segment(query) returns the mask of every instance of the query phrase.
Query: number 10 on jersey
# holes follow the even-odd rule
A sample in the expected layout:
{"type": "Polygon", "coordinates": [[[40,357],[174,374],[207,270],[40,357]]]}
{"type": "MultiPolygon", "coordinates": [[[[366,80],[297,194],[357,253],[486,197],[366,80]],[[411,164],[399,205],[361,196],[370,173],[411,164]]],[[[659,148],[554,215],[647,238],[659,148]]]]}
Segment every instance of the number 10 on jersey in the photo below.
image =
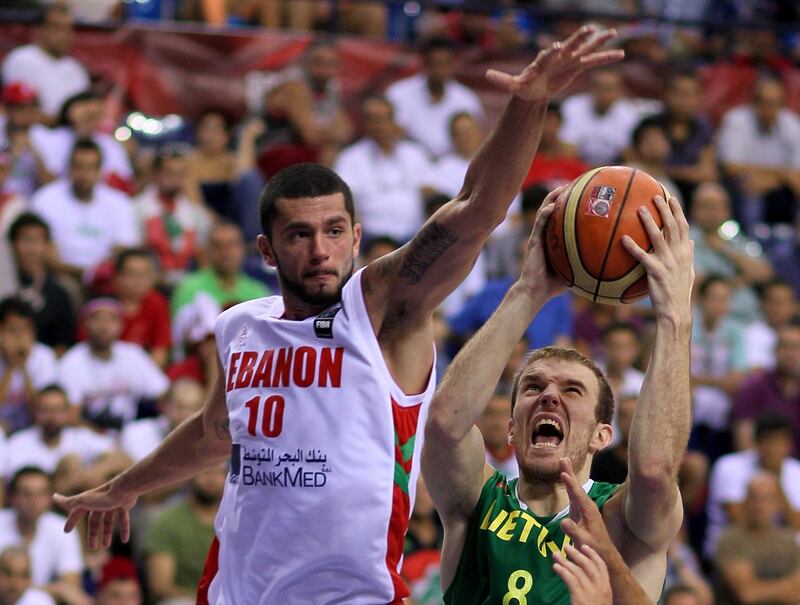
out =
{"type": "Polygon", "coordinates": [[[245,407],[249,410],[248,427],[248,433],[253,436],[258,436],[257,429],[259,414],[261,417],[260,432],[262,436],[269,438],[277,437],[282,431],[285,402],[284,396],[278,395],[271,395],[266,397],[258,396],[254,397],[245,403],[245,407]]]}

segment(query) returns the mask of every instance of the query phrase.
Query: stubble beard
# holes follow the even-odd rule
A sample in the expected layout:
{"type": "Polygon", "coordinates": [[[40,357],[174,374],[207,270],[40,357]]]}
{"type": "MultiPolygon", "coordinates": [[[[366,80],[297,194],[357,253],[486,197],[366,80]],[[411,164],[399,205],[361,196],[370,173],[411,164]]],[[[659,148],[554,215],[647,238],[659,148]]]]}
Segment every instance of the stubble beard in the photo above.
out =
{"type": "Polygon", "coordinates": [[[287,276],[281,269],[279,262],[276,266],[280,281],[281,287],[288,291],[304,303],[310,306],[325,308],[341,301],[343,288],[354,272],[354,261],[351,261],[350,269],[343,276],[333,291],[311,291],[306,287],[302,281],[295,280],[287,276]]]}

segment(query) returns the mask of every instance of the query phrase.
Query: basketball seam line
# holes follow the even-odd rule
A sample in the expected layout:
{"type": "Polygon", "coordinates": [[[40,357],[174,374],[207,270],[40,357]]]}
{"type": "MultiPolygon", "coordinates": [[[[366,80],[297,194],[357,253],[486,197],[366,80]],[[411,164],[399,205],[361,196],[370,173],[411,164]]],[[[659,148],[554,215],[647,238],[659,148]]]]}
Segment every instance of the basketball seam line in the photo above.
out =
{"type": "MultiPolygon", "coordinates": [[[[576,216],[573,227],[576,245],[575,247],[579,261],[586,272],[589,271],[585,269],[586,265],[581,254],[581,248],[579,244],[578,231],[578,226],[579,222],[576,216]]],[[[590,182],[592,182],[596,176],[602,172],[600,169],[594,176],[586,180],[578,196],[578,208],[576,208],[576,215],[580,208],[580,203],[583,199],[584,194],[590,182]]],[[[592,292],[577,285],[575,277],[575,270],[571,267],[570,267],[572,275],[571,281],[573,285],[586,292],[595,296],[592,292]]],[[[562,228],[564,241],[566,242],[566,232],[567,226],[566,215],[562,228]]]]}
{"type": "Polygon", "coordinates": [[[597,298],[603,281],[604,272],[611,250],[615,235],[619,225],[630,190],[636,174],[638,170],[634,168],[629,179],[613,228],[611,232],[604,257],[601,265],[596,287],[593,296],[593,302],[597,302],[597,298]]]}

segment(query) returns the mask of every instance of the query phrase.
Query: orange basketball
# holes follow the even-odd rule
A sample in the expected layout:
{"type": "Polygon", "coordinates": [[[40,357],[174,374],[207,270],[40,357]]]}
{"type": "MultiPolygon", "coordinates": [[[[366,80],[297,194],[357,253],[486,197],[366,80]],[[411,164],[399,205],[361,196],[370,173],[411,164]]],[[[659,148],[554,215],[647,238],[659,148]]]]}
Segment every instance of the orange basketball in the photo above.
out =
{"type": "Polygon", "coordinates": [[[660,195],[666,200],[669,195],[662,184],[644,171],[623,166],[598,167],[589,171],[573,181],[566,195],[562,195],[546,227],[545,239],[547,260],[553,272],[576,294],[592,301],[613,304],[629,303],[648,295],[645,270],[621,243],[622,237],[628,234],[642,249],[651,250],[651,243],[637,212],[639,207],[647,206],[660,229],[661,217],[653,201],[653,196],[660,195]]]}

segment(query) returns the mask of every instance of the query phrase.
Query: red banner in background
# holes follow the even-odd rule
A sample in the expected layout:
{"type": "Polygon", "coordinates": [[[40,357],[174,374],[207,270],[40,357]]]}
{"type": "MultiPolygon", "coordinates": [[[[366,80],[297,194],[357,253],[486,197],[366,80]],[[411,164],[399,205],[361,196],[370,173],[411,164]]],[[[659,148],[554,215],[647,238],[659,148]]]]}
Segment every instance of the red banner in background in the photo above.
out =
{"type": "MultiPolygon", "coordinates": [[[[121,112],[134,109],[153,115],[176,113],[192,117],[209,107],[221,108],[238,117],[245,113],[245,74],[254,70],[277,71],[298,59],[313,38],[310,34],[270,30],[205,30],[191,25],[183,27],[173,23],[168,25],[154,24],[146,26],[126,25],[116,30],[80,29],[76,34],[73,54],[88,67],[92,77],[113,93],[110,106],[121,112]]],[[[419,56],[398,44],[341,36],[336,42],[341,62],[341,81],[348,108],[352,110],[365,95],[381,91],[391,82],[419,69],[419,56]]],[[[702,67],[700,73],[706,89],[704,96],[707,112],[716,121],[731,106],[748,101],[757,75],[754,67],[731,63],[722,63],[702,67]]],[[[532,58],[530,54],[500,54],[481,48],[470,48],[464,52],[457,76],[481,95],[491,120],[506,101],[504,94],[491,91],[483,77],[487,67],[517,72],[532,58]]],[[[665,84],[663,69],[630,58],[619,67],[631,91],[641,97],[660,98],[665,84]]],[[[33,27],[3,22],[0,26],[0,56],[31,39],[33,27]]],[[[800,70],[787,68],[782,74],[789,90],[790,106],[800,108],[800,70]]],[[[576,84],[575,90],[586,88],[586,78],[576,84]]]]}

